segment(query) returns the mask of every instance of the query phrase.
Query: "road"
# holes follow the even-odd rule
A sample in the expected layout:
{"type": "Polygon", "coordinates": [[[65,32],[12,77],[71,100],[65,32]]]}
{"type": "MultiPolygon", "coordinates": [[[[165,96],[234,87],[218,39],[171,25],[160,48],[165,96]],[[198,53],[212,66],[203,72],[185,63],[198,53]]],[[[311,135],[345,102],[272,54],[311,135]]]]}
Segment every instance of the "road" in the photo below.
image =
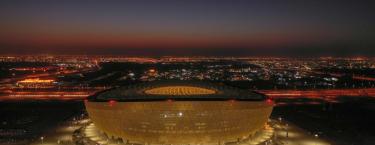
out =
{"type": "Polygon", "coordinates": [[[265,94],[270,97],[274,99],[281,98],[322,98],[322,99],[331,97],[344,96],[364,96],[375,97],[375,88],[366,88],[362,89],[336,89],[316,90],[259,90],[258,92],[265,94]]]}
{"type": "MultiPolygon", "coordinates": [[[[367,88],[363,89],[338,89],[316,90],[258,90],[258,92],[262,93],[268,96],[272,99],[276,99],[285,98],[289,99],[302,98],[321,99],[326,100],[330,100],[334,99],[339,96],[350,96],[354,97],[361,96],[375,97],[375,88],[367,88]]],[[[82,100],[90,95],[102,90],[103,89],[91,89],[84,91],[23,91],[7,92],[3,92],[0,95],[0,101],[13,100],[82,100]]]]}
{"type": "Polygon", "coordinates": [[[88,92],[80,92],[82,91],[74,92],[54,92],[50,91],[52,92],[15,92],[4,94],[0,96],[0,101],[10,101],[29,100],[82,100],[90,95],[94,94],[95,92],[96,91],[88,92]]]}

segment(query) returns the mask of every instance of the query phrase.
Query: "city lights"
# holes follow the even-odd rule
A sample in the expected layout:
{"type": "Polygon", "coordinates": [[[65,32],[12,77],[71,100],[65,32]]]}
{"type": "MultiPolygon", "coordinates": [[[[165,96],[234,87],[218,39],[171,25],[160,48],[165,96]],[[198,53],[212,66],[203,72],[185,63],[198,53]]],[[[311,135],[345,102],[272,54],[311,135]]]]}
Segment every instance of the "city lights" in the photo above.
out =
{"type": "Polygon", "coordinates": [[[0,0],[0,145],[375,145],[375,116],[375,0],[338,1],[334,0],[93,0],[43,0],[0,0]]]}

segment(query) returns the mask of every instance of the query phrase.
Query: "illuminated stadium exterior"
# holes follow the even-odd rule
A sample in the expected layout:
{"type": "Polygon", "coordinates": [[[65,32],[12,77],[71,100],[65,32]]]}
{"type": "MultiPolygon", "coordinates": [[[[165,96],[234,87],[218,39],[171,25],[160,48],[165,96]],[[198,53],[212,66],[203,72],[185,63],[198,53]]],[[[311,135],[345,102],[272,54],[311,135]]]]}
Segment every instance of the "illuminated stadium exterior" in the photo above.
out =
{"type": "Polygon", "coordinates": [[[108,135],[109,137],[120,138],[125,142],[144,144],[222,144],[240,141],[253,135],[264,127],[273,108],[273,103],[267,99],[264,95],[249,91],[237,89],[223,85],[199,82],[181,81],[168,81],[164,82],[151,82],[108,90],[89,97],[85,103],[86,108],[89,115],[95,126],[108,135]]]}

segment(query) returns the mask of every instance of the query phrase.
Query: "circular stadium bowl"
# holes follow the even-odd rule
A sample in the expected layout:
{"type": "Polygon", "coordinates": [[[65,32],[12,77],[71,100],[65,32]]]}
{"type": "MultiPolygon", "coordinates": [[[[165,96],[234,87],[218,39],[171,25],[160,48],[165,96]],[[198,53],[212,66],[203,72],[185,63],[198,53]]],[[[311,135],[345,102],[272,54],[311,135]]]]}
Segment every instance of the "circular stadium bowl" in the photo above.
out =
{"type": "Polygon", "coordinates": [[[117,88],[105,91],[89,97],[85,103],[86,108],[90,118],[94,122],[95,126],[105,133],[110,137],[119,138],[126,142],[144,144],[222,144],[240,141],[253,135],[264,127],[272,111],[273,103],[267,99],[264,95],[249,91],[237,89],[225,86],[199,82],[184,82],[174,81],[172,82],[153,82],[132,86],[117,88]]]}

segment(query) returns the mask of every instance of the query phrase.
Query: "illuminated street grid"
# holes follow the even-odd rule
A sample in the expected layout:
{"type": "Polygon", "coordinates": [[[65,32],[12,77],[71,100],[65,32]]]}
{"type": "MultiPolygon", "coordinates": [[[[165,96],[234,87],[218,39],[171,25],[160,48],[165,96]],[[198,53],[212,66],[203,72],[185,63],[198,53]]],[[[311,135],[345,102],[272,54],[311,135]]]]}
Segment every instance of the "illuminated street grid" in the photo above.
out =
{"type": "MultiPolygon", "coordinates": [[[[253,137],[237,142],[226,143],[226,145],[331,145],[328,142],[320,138],[318,134],[310,134],[294,125],[290,123],[280,120],[276,121],[271,119],[264,129],[253,136],[253,137]]],[[[94,124],[88,119],[84,119],[78,120],[69,121],[56,129],[50,131],[36,140],[30,145],[76,145],[77,139],[73,141],[73,133],[77,136],[81,136],[80,141],[88,145],[127,145],[134,144],[130,142],[126,143],[119,140],[113,139],[108,138],[98,130],[96,128],[94,124]]]]}

